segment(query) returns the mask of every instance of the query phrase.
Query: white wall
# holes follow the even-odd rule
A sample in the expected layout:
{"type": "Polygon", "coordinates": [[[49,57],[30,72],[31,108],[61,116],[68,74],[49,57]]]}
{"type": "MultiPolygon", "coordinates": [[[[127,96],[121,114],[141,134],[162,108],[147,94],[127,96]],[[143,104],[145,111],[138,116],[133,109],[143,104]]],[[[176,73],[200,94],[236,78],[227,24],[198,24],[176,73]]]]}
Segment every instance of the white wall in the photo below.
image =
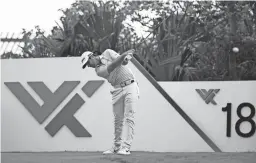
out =
{"type": "MultiPolygon", "coordinates": [[[[256,109],[256,98],[255,94],[256,90],[256,81],[251,81],[239,82],[233,81],[231,82],[191,82],[175,83],[161,82],[160,84],[176,102],[215,143],[218,147],[224,151],[232,152],[235,151],[256,151],[256,132],[251,138],[245,138],[241,137],[236,133],[235,128],[236,123],[239,118],[237,115],[237,107],[242,103],[247,102],[253,104],[256,109]],[[214,98],[217,104],[217,105],[210,104],[206,104],[197,93],[194,89],[221,89],[214,98]],[[232,103],[231,133],[231,137],[226,137],[226,130],[227,112],[223,112],[222,108],[227,106],[227,103],[232,103]]],[[[251,127],[250,123],[244,122],[240,127],[242,132],[246,133],[250,131],[251,127]]],[[[247,116],[250,114],[250,109],[246,106],[242,111],[242,115],[247,116]]],[[[256,114],[253,118],[254,122],[256,122],[256,114]]]]}
{"type": "MultiPolygon", "coordinates": [[[[80,67],[80,58],[53,58],[51,59],[35,59],[1,60],[2,68],[1,94],[2,98],[1,103],[2,151],[102,151],[108,148],[112,145],[113,135],[113,120],[111,104],[111,97],[109,93],[110,86],[106,81],[100,89],[90,98],[83,94],[80,88],[89,80],[103,80],[95,75],[94,70],[88,68],[83,71],[80,67]],[[82,81],[79,85],[49,117],[42,125],[39,124],[9,90],[3,83],[19,81],[39,102],[40,100],[36,93],[25,83],[29,81],[43,81],[53,91],[64,81],[82,81]],[[81,124],[92,134],[92,138],[77,138],[65,127],[60,130],[53,138],[46,132],[44,128],[52,119],[73,96],[77,92],[86,102],[78,111],[75,115],[81,124]]],[[[233,124],[237,119],[235,112],[236,106],[240,103],[246,101],[256,104],[252,94],[255,89],[256,82],[209,82],[177,83],[159,82],[181,107],[196,123],[216,144],[223,151],[256,151],[256,139],[255,135],[250,138],[241,138],[235,134],[233,124]],[[216,95],[215,99],[218,105],[214,106],[212,104],[206,105],[195,91],[196,88],[202,89],[221,88],[220,92],[216,95]],[[221,106],[226,106],[227,101],[233,102],[232,129],[232,138],[225,138],[225,115],[221,110],[221,106]]],[[[213,151],[204,141],[175,110],[165,99],[137,69],[131,63],[130,66],[134,72],[139,82],[141,97],[138,103],[138,109],[136,117],[136,131],[132,150],[139,151],[178,152],[211,152],[213,151]]],[[[246,131],[248,126],[244,125],[246,131]]]]}

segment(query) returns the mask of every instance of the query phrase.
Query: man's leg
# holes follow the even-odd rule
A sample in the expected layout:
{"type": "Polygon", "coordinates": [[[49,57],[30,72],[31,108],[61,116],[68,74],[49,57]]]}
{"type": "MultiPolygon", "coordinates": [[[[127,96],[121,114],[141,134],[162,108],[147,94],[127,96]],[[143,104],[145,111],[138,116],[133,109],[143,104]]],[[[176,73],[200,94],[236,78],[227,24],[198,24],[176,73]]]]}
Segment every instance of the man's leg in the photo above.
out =
{"type": "Polygon", "coordinates": [[[113,104],[114,121],[114,128],[115,132],[114,141],[114,145],[119,148],[121,146],[122,142],[122,134],[123,128],[124,112],[124,99],[122,98],[120,98],[117,102],[113,104]]]}
{"type": "Polygon", "coordinates": [[[122,148],[125,150],[118,153],[123,154],[130,154],[130,150],[134,135],[135,123],[135,119],[134,115],[136,111],[136,104],[139,97],[139,93],[138,89],[136,85],[131,85],[131,86],[126,88],[124,100],[124,123],[126,131],[125,139],[123,143],[122,148]]]}
{"type": "Polygon", "coordinates": [[[123,127],[124,113],[124,99],[122,96],[122,91],[121,89],[117,91],[116,91],[112,94],[112,98],[113,102],[112,104],[114,117],[114,146],[110,149],[102,153],[105,154],[110,154],[115,153],[120,149],[122,142],[122,131],[123,127]]]}

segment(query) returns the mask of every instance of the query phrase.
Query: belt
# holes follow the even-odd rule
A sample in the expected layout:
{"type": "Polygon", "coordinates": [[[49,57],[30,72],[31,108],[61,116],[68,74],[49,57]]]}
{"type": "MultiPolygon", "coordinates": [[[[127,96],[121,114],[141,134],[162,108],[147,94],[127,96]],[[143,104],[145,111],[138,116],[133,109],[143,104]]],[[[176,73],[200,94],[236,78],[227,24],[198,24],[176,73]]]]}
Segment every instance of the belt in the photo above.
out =
{"type": "Polygon", "coordinates": [[[135,80],[131,79],[133,80],[127,80],[122,82],[118,85],[114,86],[114,88],[124,87],[129,85],[135,82],[135,80]]]}

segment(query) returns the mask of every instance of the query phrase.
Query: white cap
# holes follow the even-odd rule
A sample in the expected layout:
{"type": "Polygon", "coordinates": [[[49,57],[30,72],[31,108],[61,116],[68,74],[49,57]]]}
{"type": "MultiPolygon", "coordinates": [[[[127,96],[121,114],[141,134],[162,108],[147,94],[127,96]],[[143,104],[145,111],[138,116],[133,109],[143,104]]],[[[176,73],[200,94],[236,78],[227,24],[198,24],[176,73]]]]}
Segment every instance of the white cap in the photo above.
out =
{"type": "Polygon", "coordinates": [[[89,57],[94,53],[90,51],[85,51],[87,52],[84,52],[81,56],[82,68],[84,69],[87,65],[87,61],[88,63],[89,57]]]}

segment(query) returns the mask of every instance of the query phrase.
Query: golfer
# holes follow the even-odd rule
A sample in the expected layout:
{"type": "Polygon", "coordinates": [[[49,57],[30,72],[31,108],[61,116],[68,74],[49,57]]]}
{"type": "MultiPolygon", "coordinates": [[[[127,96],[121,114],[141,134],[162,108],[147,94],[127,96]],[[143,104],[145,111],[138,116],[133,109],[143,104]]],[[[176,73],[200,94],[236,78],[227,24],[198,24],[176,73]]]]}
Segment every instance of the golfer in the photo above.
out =
{"type": "Polygon", "coordinates": [[[81,57],[82,61],[82,68],[84,69],[86,66],[94,68],[98,76],[107,79],[112,86],[110,93],[112,94],[112,102],[114,117],[114,144],[112,148],[102,153],[105,154],[113,154],[115,153],[123,155],[130,155],[130,150],[134,135],[134,127],[135,125],[134,118],[136,103],[139,98],[139,90],[137,82],[134,75],[130,69],[127,65],[129,61],[133,55],[134,51],[133,49],[126,52],[120,55],[116,52],[110,49],[106,49],[103,53],[87,51],[83,53],[81,57]],[[124,139],[122,139],[122,135],[123,129],[127,129],[126,134],[124,139]]]}

